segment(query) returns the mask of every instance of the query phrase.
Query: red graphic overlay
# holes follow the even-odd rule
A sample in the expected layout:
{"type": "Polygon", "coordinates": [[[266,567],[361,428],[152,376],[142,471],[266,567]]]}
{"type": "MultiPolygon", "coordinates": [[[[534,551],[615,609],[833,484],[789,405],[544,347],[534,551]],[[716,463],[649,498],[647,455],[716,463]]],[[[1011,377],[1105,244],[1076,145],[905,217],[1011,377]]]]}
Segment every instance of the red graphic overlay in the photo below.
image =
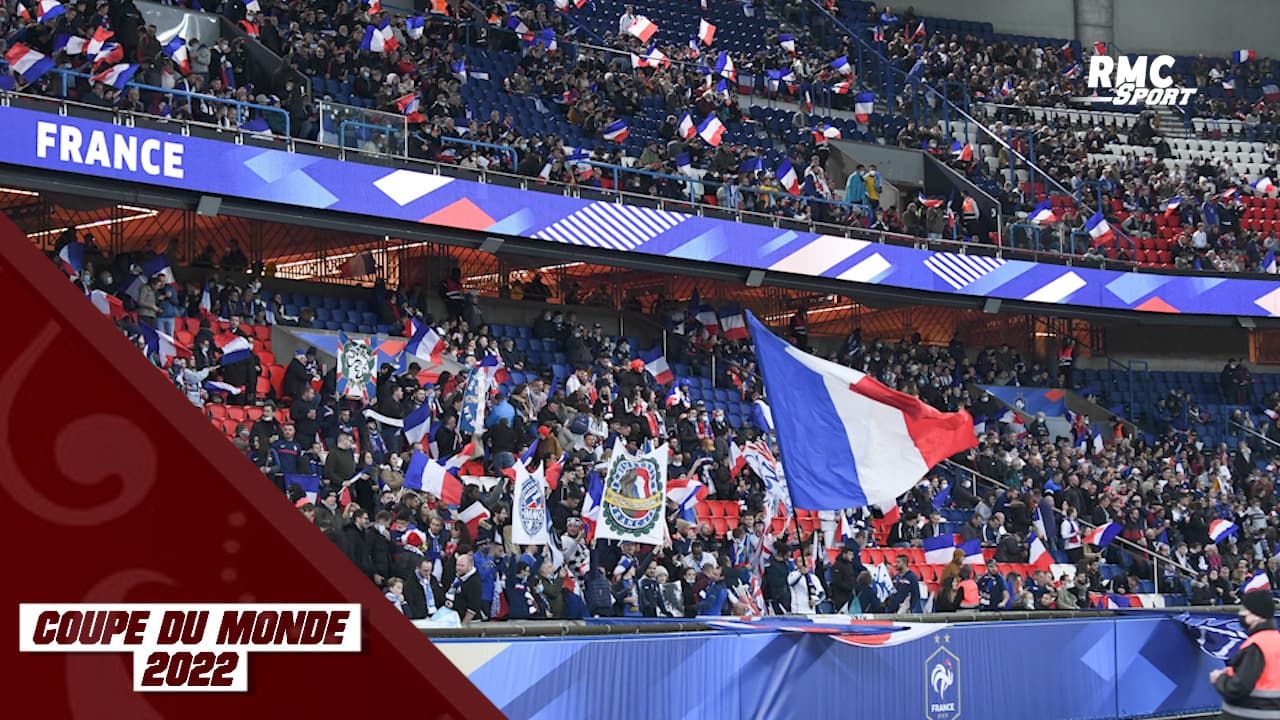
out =
{"type": "Polygon", "coordinates": [[[326,540],[108,323],[6,217],[0,216],[0,291],[6,320],[0,360],[0,490],[7,506],[6,528],[14,546],[7,559],[9,621],[0,624],[10,654],[5,686],[39,702],[42,717],[203,718],[255,717],[282,712],[313,718],[364,717],[384,712],[389,701],[423,718],[500,718],[498,711],[326,540]],[[359,603],[363,608],[360,652],[330,654],[278,652],[254,653],[244,693],[134,693],[131,660],[127,653],[19,653],[19,603],[228,603],[359,603]]]}

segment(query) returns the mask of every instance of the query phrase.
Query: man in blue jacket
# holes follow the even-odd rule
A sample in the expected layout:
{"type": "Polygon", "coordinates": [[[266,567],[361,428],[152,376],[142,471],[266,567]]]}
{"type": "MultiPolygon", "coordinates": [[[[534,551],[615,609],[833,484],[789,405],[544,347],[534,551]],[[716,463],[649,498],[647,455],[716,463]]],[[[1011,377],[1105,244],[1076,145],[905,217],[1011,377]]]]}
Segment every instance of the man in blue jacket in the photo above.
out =
{"type": "Polygon", "coordinates": [[[909,612],[916,613],[922,612],[922,606],[919,588],[919,579],[915,573],[909,569],[907,555],[897,555],[895,562],[896,574],[894,578],[894,592],[886,603],[886,613],[897,613],[904,603],[908,603],[909,612]]]}

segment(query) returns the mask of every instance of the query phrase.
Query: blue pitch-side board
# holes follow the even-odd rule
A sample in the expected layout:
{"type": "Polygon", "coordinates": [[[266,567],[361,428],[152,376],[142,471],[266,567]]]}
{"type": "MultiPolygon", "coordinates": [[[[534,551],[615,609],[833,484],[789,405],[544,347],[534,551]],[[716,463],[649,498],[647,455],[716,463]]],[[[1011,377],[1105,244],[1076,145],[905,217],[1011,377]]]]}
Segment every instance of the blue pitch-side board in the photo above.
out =
{"type": "Polygon", "coordinates": [[[854,648],[818,635],[709,633],[562,639],[434,641],[509,718],[609,717],[618,720],[733,718],[811,718],[862,717],[886,720],[1076,720],[1163,715],[1217,707],[1219,698],[1206,679],[1210,671],[1223,665],[1200,651],[1178,622],[1163,617],[1019,622],[962,623],[940,630],[935,636],[888,648],[854,648]]]}
{"type": "Polygon", "coordinates": [[[134,128],[4,106],[0,118],[6,139],[0,145],[0,163],[130,181],[219,195],[544,240],[551,242],[707,262],[882,286],[1041,303],[1160,313],[1269,317],[1280,316],[1280,282],[1250,279],[1176,276],[1099,270],[935,252],[554,195],[478,183],[404,169],[395,169],[134,128]]]}

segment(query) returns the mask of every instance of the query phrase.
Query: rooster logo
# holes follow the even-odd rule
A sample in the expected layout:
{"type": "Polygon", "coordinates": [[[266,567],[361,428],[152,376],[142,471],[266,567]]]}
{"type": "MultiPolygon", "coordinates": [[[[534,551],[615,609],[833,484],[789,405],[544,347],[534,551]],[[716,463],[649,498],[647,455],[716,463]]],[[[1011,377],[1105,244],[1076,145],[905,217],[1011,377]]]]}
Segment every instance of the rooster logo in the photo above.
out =
{"type": "Polygon", "coordinates": [[[930,679],[931,687],[938,696],[943,696],[946,692],[954,684],[954,674],[950,667],[948,667],[949,663],[944,663],[940,662],[933,667],[930,673],[930,679]]]}

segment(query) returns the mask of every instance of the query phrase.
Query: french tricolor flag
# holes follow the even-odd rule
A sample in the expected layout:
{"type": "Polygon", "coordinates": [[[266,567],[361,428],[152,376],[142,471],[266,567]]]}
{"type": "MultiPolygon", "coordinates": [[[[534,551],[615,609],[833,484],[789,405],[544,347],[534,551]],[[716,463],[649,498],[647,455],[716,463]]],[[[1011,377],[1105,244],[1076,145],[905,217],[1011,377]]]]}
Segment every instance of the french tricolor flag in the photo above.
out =
{"type": "Polygon", "coordinates": [[[582,505],[581,516],[586,534],[587,542],[594,540],[601,510],[604,491],[602,479],[598,472],[591,471],[588,476],[587,486],[582,505]]]}
{"type": "Polygon", "coordinates": [[[403,432],[410,443],[416,445],[421,442],[423,438],[428,436],[433,421],[431,403],[423,403],[403,419],[403,432]]]}
{"type": "Polygon", "coordinates": [[[643,42],[648,43],[659,27],[644,16],[638,16],[627,29],[627,33],[638,38],[643,42]]]}
{"type": "Polygon", "coordinates": [[[837,83],[831,87],[832,92],[842,95],[847,95],[853,88],[853,82],[850,78],[837,83]]]}
{"type": "Polygon", "coordinates": [[[123,63],[114,65],[106,70],[93,76],[91,80],[113,86],[117,89],[123,89],[139,68],[138,64],[123,63]]]}
{"type": "Polygon", "coordinates": [[[56,0],[40,0],[37,6],[37,11],[38,19],[42,21],[50,20],[57,17],[65,14],[66,8],[56,0]]]}
{"type": "Polygon", "coordinates": [[[474,445],[469,443],[457,454],[442,462],[435,461],[420,451],[415,449],[405,472],[403,487],[430,493],[448,505],[457,505],[462,499],[463,485],[456,473],[470,458],[474,451],[474,445]]]}
{"type": "Polygon", "coordinates": [[[973,146],[969,143],[962,143],[956,140],[951,147],[951,151],[953,158],[962,161],[972,161],[973,157],[973,146]]]}
{"type": "Polygon", "coordinates": [[[1256,53],[1254,50],[1244,49],[1233,51],[1232,56],[1232,60],[1237,63],[1242,63],[1256,59],[1256,53]]]}
{"type": "Polygon", "coordinates": [[[860,124],[866,125],[874,111],[875,96],[873,92],[863,92],[856,95],[854,101],[854,108],[855,120],[860,124]]]}
{"type": "Polygon", "coordinates": [[[1053,559],[1040,537],[1033,529],[1029,534],[1028,541],[1029,550],[1028,563],[1042,570],[1049,570],[1053,563],[1053,559]]]}
{"type": "Polygon", "coordinates": [[[830,67],[838,72],[846,75],[850,75],[854,72],[848,61],[847,56],[841,56],[830,62],[830,67]]]}
{"type": "Polygon", "coordinates": [[[106,43],[115,35],[112,31],[103,26],[99,26],[92,37],[85,46],[85,53],[96,57],[102,50],[106,43]]]}
{"type": "Polygon", "coordinates": [[[1269,82],[1262,85],[1261,91],[1265,100],[1269,102],[1280,102],[1280,86],[1273,82],[1269,82]]]}
{"type": "Polygon", "coordinates": [[[779,45],[787,52],[793,55],[795,54],[795,39],[793,34],[780,34],[778,38],[779,45]]]}
{"type": "Polygon", "coordinates": [[[714,69],[714,73],[731,81],[736,81],[736,71],[732,60],[726,52],[721,52],[718,57],[714,69]]]}
{"type": "Polygon", "coordinates": [[[244,389],[242,386],[238,386],[223,382],[207,380],[203,384],[204,389],[208,391],[228,394],[233,395],[238,395],[242,393],[244,389]]]}
{"type": "Polygon", "coordinates": [[[708,492],[707,486],[695,477],[674,478],[668,482],[666,494],[667,499],[675,503],[681,512],[690,510],[700,502],[706,499],[708,492]]]}
{"type": "Polygon", "coordinates": [[[406,34],[412,39],[422,39],[425,27],[425,17],[409,17],[405,19],[405,24],[406,34]]]}
{"type": "Polygon", "coordinates": [[[698,126],[698,135],[706,142],[713,147],[717,147],[721,144],[722,138],[726,130],[725,126],[721,122],[715,114],[709,114],[698,126]]]}
{"type": "Polygon", "coordinates": [[[74,277],[79,275],[82,271],[84,267],[84,259],[85,247],[83,243],[77,242],[70,242],[61,249],[59,253],[59,259],[64,271],[70,276],[74,277]]]}
{"type": "Polygon", "coordinates": [[[1260,194],[1274,194],[1278,188],[1276,186],[1269,177],[1264,176],[1251,184],[1251,187],[1260,194]]]}
{"type": "Polygon", "coordinates": [[[170,58],[183,75],[190,74],[190,65],[186,41],[181,36],[177,36],[167,44],[163,50],[165,55],[170,58]]]}
{"type": "Polygon", "coordinates": [[[658,384],[663,385],[674,382],[675,377],[666,359],[661,347],[657,347],[646,354],[642,354],[639,358],[643,361],[645,371],[652,375],[658,384]]]}
{"type": "Polygon", "coordinates": [[[1237,532],[1238,526],[1233,522],[1223,519],[1216,519],[1209,524],[1209,536],[1212,542],[1218,543],[1237,532]]]}
{"type": "Polygon", "coordinates": [[[396,100],[397,106],[409,122],[421,122],[425,119],[420,112],[420,95],[415,91],[396,100]]]}
{"type": "Polygon", "coordinates": [[[923,207],[932,208],[941,207],[945,202],[941,199],[932,199],[927,197],[922,193],[918,193],[918,201],[923,207]]]}
{"type": "Polygon", "coordinates": [[[695,311],[695,319],[702,327],[705,333],[709,336],[714,336],[719,335],[720,331],[719,323],[717,314],[713,307],[708,304],[703,304],[695,311]]]}
{"type": "Polygon", "coordinates": [[[624,120],[617,120],[604,128],[602,132],[603,138],[610,141],[621,143],[629,136],[629,129],[624,120]]]}
{"type": "Polygon", "coordinates": [[[723,338],[727,340],[734,341],[747,339],[748,333],[743,315],[740,307],[736,302],[724,307],[719,314],[723,338]]]}
{"type": "Polygon", "coordinates": [[[1037,205],[1029,216],[1029,221],[1035,224],[1049,224],[1057,221],[1058,219],[1052,210],[1050,201],[1046,199],[1037,205]]]}
{"type": "Polygon", "coordinates": [[[796,172],[794,168],[787,158],[783,158],[776,169],[775,173],[783,189],[793,195],[799,195],[801,192],[801,186],[796,172]]]}
{"type": "Polygon", "coordinates": [[[123,303],[121,299],[102,290],[93,290],[89,295],[91,303],[102,314],[107,315],[114,321],[121,319],[127,315],[123,303]]]}
{"type": "Polygon", "coordinates": [[[1082,540],[1084,543],[1094,545],[1101,549],[1105,547],[1120,533],[1122,528],[1118,523],[1112,522],[1108,522],[1097,527],[1083,536],[1082,540]]]}
{"type": "Polygon", "coordinates": [[[712,45],[714,36],[716,31],[716,26],[708,22],[704,19],[700,19],[697,36],[703,45],[709,46],[712,45]]]}
{"type": "Polygon", "coordinates": [[[223,367],[250,359],[252,355],[252,348],[250,342],[245,338],[238,335],[231,336],[227,341],[217,343],[223,354],[220,363],[223,367]]]}
{"type": "Polygon", "coordinates": [[[417,328],[416,332],[405,347],[405,351],[414,356],[428,360],[433,364],[441,364],[445,346],[445,342],[432,327],[425,323],[421,323],[417,328]]]}
{"type": "Polygon", "coordinates": [[[813,510],[833,510],[870,505],[892,500],[911,489],[934,465],[957,453],[978,445],[971,416],[967,412],[943,413],[915,398],[887,387],[865,373],[804,353],[774,335],[748,311],[747,319],[770,404],[790,492],[795,507],[813,510]]]}
{"type": "Polygon", "coordinates": [[[294,484],[298,485],[303,491],[305,500],[313,504],[317,501],[321,478],[315,475],[285,474],[284,479],[287,487],[294,484]]]}
{"type": "Polygon", "coordinates": [[[19,74],[25,82],[30,83],[34,82],[56,66],[54,60],[20,42],[15,42],[4,56],[12,72],[19,74]]]}
{"type": "Polygon", "coordinates": [[[1096,212],[1085,222],[1085,229],[1089,234],[1095,244],[1112,241],[1115,239],[1115,233],[1101,212],[1096,212]]]}
{"type": "Polygon", "coordinates": [[[476,365],[476,369],[485,372],[489,375],[490,385],[498,384],[496,385],[504,384],[510,381],[510,377],[499,354],[489,354],[476,365]]]}
{"type": "Polygon", "coordinates": [[[1173,197],[1166,201],[1165,214],[1170,215],[1177,213],[1180,207],[1181,201],[1180,197],[1173,197]]]}
{"type": "Polygon", "coordinates": [[[945,533],[931,538],[927,538],[922,541],[926,564],[945,564],[951,561],[955,547],[953,535],[945,533]]]}
{"type": "Polygon", "coordinates": [[[1245,581],[1241,588],[1242,593],[1257,591],[1266,591],[1272,589],[1266,571],[1258,570],[1245,581]]]}
{"type": "Polygon", "coordinates": [[[692,118],[691,114],[686,111],[680,121],[677,130],[679,136],[686,140],[692,139],[697,133],[697,127],[692,118]]]}
{"type": "Polygon", "coordinates": [[[982,549],[980,539],[975,538],[957,546],[965,552],[964,565],[977,565],[981,566],[985,565],[985,559],[982,549]]]}
{"type": "Polygon", "coordinates": [[[163,365],[167,365],[172,358],[179,357],[187,358],[192,357],[190,350],[177,343],[172,337],[149,326],[145,323],[139,323],[139,328],[144,339],[148,355],[154,355],[158,357],[163,365]]]}
{"type": "Polygon", "coordinates": [[[475,501],[465,509],[458,514],[458,520],[462,521],[469,529],[472,537],[477,537],[479,533],[479,523],[484,520],[490,517],[490,513],[486,506],[480,501],[475,501]]]}

